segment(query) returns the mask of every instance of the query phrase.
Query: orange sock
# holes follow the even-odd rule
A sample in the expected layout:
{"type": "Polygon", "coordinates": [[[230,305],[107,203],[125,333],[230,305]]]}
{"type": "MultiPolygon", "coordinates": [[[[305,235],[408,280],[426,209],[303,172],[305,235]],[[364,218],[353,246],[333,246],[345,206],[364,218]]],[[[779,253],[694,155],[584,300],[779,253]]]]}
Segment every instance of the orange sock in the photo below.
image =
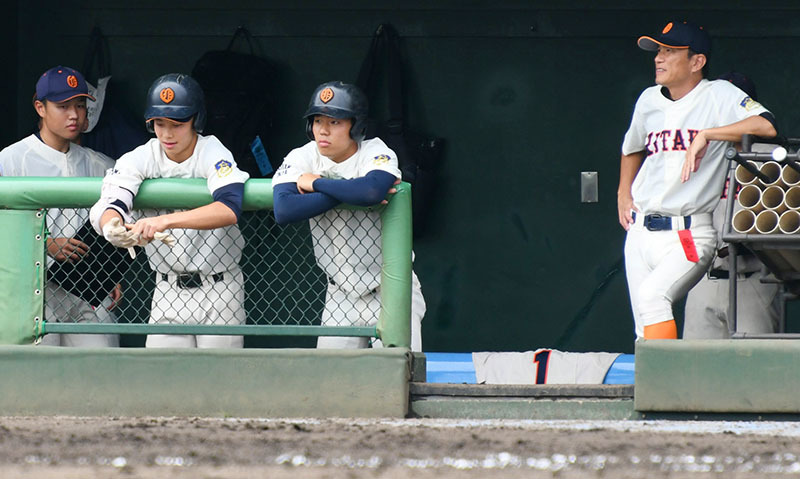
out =
{"type": "Polygon", "coordinates": [[[674,320],[669,320],[646,326],[644,328],[644,339],[677,339],[677,328],[674,320]]]}

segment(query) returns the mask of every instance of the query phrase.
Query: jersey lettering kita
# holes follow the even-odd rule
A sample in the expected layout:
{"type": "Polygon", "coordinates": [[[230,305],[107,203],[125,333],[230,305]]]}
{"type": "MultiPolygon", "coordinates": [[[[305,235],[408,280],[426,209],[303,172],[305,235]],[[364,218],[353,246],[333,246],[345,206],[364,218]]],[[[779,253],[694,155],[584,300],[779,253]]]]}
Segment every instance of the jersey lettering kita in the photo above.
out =
{"type": "Polygon", "coordinates": [[[665,130],[658,132],[650,132],[647,137],[647,142],[645,146],[646,157],[660,152],[675,151],[686,151],[687,147],[694,139],[700,130],[690,129],[683,130],[677,129],[675,130],[665,130]],[[688,142],[683,139],[688,137],[688,142]]]}
{"type": "Polygon", "coordinates": [[[670,216],[684,216],[712,212],[719,200],[719,193],[722,189],[726,174],[727,162],[724,158],[724,152],[731,142],[711,141],[698,169],[685,184],[680,182],[680,175],[685,159],[686,150],[701,130],[728,125],[769,111],[728,81],[720,80],[702,80],[690,93],[676,101],[667,98],[659,85],[648,88],[641,94],[636,104],[629,129],[626,133],[622,147],[622,155],[628,155],[643,151],[645,158],[632,186],[634,205],[644,214],[660,214],[670,216]]]}

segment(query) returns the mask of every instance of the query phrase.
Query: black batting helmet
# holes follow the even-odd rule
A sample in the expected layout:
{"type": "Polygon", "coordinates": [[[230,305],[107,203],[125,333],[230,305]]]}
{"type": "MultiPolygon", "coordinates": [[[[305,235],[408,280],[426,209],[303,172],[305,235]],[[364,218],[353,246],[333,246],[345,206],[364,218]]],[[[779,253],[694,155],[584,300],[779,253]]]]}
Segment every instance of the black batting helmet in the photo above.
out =
{"type": "Polygon", "coordinates": [[[339,119],[352,119],[352,125],[350,131],[350,137],[358,143],[365,138],[368,112],[368,101],[366,96],[357,86],[339,81],[333,81],[321,84],[314,91],[304,116],[307,121],[306,126],[306,132],[309,139],[314,140],[312,127],[314,115],[322,115],[339,119]]]}
{"type": "Polygon", "coordinates": [[[194,117],[193,128],[198,132],[202,132],[206,121],[206,112],[203,91],[198,82],[188,75],[177,73],[170,73],[156,79],[149,88],[144,116],[148,130],[153,133],[152,120],[156,118],[165,118],[180,121],[187,121],[194,117]]]}

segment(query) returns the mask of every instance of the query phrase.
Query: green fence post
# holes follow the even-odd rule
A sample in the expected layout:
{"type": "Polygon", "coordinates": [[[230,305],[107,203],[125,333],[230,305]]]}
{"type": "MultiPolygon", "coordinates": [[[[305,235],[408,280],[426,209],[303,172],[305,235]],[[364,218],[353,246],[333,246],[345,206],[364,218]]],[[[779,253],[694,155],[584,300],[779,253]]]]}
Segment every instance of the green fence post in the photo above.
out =
{"type": "Polygon", "coordinates": [[[36,336],[35,329],[43,318],[45,257],[44,236],[45,215],[43,210],[34,211],[18,210],[0,210],[0,242],[3,246],[0,250],[0,344],[32,344],[36,336]]]}
{"type": "Polygon", "coordinates": [[[411,306],[412,239],[411,196],[411,187],[407,182],[396,186],[397,192],[389,199],[389,203],[381,213],[382,227],[382,255],[383,261],[381,283],[381,308],[377,330],[378,336],[386,347],[410,347],[411,342],[410,322],[411,306]]]}

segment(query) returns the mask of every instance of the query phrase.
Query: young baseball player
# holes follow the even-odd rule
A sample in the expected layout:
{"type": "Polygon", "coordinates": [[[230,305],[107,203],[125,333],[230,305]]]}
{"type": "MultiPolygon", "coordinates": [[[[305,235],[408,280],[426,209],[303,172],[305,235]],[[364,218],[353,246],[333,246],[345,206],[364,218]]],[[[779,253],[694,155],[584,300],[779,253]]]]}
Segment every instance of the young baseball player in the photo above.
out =
{"type": "MultiPolygon", "coordinates": [[[[38,130],[33,134],[7,147],[0,152],[0,175],[7,176],[78,177],[102,177],[107,169],[113,166],[113,160],[103,154],[75,144],[86,124],[87,100],[95,101],[88,93],[88,88],[82,73],[68,67],[56,66],[43,73],[36,84],[33,106],[40,120],[38,130]]],[[[54,209],[47,211],[47,227],[50,233],[46,242],[48,268],[57,263],[78,263],[93,254],[88,245],[74,237],[88,220],[89,209],[54,209]]],[[[120,287],[112,289],[108,298],[95,308],[85,300],[69,292],[56,281],[51,280],[46,284],[45,320],[52,322],[115,322],[110,311],[122,297],[120,287]]],[[[41,344],[83,347],[101,347],[118,346],[118,335],[72,334],[68,335],[48,334],[42,339],[41,344]]]]}
{"type": "MultiPolygon", "coordinates": [[[[727,184],[721,200],[714,209],[712,222],[719,234],[716,254],[708,271],[688,293],[685,306],[683,339],[726,339],[731,337],[728,325],[729,289],[729,279],[737,280],[737,333],[775,333],[778,328],[780,302],[778,285],[774,283],[761,283],[765,271],[762,263],[748,250],[740,248],[736,274],[730,274],[728,266],[728,249],[722,240],[722,228],[725,220],[727,184]]],[[[738,72],[728,72],[717,78],[731,82],[754,100],[758,101],[755,84],[746,76],[738,72]]],[[[777,145],[756,143],[752,145],[752,151],[760,151],[771,152],[777,145]]]]}
{"type": "MultiPolygon", "coordinates": [[[[100,199],[91,210],[92,223],[96,231],[117,247],[125,247],[145,243],[151,269],[155,271],[156,286],[152,300],[150,324],[243,324],[245,320],[243,278],[239,265],[244,241],[236,224],[240,215],[246,173],[238,169],[231,153],[215,137],[201,135],[206,119],[203,92],[195,80],[184,74],[167,74],[155,80],[148,91],[145,118],[147,128],[155,133],[156,138],[122,156],[113,171],[104,178],[100,199]],[[131,215],[133,202],[143,180],[149,178],[205,178],[214,201],[208,205],[185,211],[160,211],[134,222],[131,215]],[[150,241],[163,238],[168,229],[171,235],[162,241],[150,241]]],[[[234,348],[243,346],[242,336],[210,335],[148,335],[146,347],[234,348]]]]}
{"type": "MultiPolygon", "coordinates": [[[[401,175],[395,153],[378,138],[364,140],[368,107],[366,96],[356,86],[339,82],[329,82],[316,87],[305,114],[307,135],[311,142],[289,153],[273,178],[275,218],[281,224],[309,219],[317,262],[328,277],[327,295],[321,323],[327,326],[371,325],[376,323],[380,309],[381,233],[379,215],[376,211],[333,210],[341,203],[363,206],[380,205],[401,175]]],[[[422,351],[421,323],[426,307],[418,279],[412,271],[412,306],[411,311],[412,351],[422,351]]],[[[363,348],[368,346],[367,338],[341,337],[319,337],[317,348],[363,348]]]]}
{"type": "Polygon", "coordinates": [[[717,238],[711,217],[725,179],[727,163],[723,156],[724,150],[744,134],[771,137],[776,135],[771,113],[728,81],[709,81],[703,77],[711,46],[710,38],[705,30],[689,22],[670,22],[654,37],[644,36],[638,39],[639,48],[655,52],[655,85],[643,91],[638,100],[622,146],[618,200],[619,222],[627,232],[625,247],[626,270],[637,338],[654,339],[677,339],[677,330],[672,310],[672,302],[684,296],[706,271],[714,255],[717,238]]]}

